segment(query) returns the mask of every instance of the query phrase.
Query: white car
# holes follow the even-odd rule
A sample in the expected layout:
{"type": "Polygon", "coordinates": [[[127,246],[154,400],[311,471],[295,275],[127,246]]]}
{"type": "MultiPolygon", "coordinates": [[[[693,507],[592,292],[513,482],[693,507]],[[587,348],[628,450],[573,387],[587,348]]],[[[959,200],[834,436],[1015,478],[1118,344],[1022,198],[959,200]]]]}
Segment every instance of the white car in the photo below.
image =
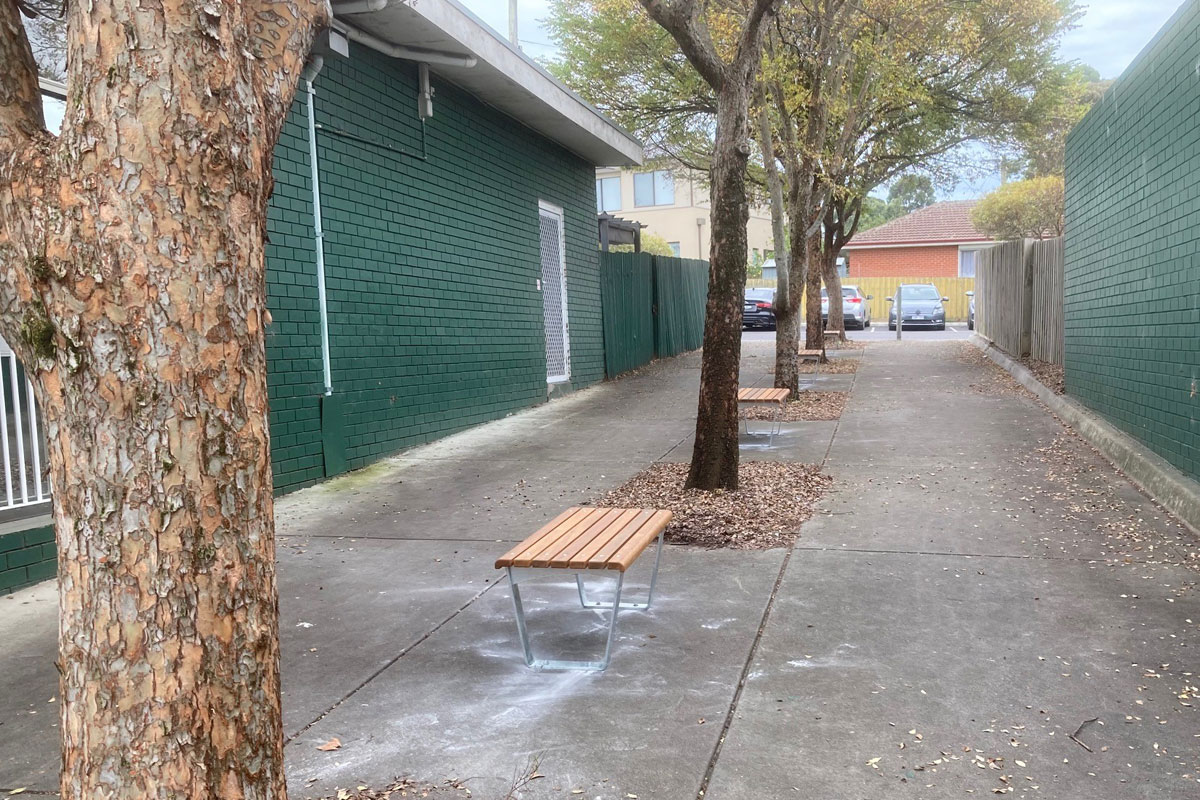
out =
{"type": "MultiPolygon", "coordinates": [[[[846,329],[855,328],[862,330],[871,326],[869,301],[873,296],[862,294],[856,285],[842,285],[843,319],[846,329]]],[[[821,301],[822,325],[826,326],[828,322],[829,301],[826,289],[821,289],[821,301]]]]}

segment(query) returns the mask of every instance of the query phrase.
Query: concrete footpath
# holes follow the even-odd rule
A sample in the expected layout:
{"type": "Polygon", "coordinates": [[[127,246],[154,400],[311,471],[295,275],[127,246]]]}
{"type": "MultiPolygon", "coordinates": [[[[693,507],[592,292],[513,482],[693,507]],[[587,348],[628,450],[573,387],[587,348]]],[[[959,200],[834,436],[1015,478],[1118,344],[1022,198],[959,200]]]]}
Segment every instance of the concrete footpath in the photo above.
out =
{"type": "MultiPolygon", "coordinates": [[[[653,612],[622,614],[612,665],[604,674],[531,673],[520,659],[509,593],[491,560],[567,505],[597,496],[657,460],[685,461],[690,453],[699,359],[693,354],[421,448],[339,480],[283,498],[278,504],[286,746],[292,798],[319,796],[404,775],[430,781],[465,779],[475,797],[503,799],[515,774],[535,759],[541,774],[520,797],[663,798],[933,798],[1002,793],[1053,798],[1191,798],[1200,793],[1200,720],[1195,709],[1200,637],[1195,538],[1155,507],[967,343],[872,344],[857,375],[823,375],[816,389],[854,389],[841,422],[790,423],[772,449],[747,438],[743,457],[823,461],[837,482],[792,552],[667,549],[653,612]],[[336,736],[341,749],[316,750],[336,736]]],[[[0,791],[54,792],[58,762],[53,588],[44,584],[0,600],[0,791]]],[[[573,608],[573,583],[524,586],[534,648],[581,658],[602,641],[605,614],[573,608]]],[[[754,343],[745,350],[743,385],[770,385],[771,345],[754,343]]]]}

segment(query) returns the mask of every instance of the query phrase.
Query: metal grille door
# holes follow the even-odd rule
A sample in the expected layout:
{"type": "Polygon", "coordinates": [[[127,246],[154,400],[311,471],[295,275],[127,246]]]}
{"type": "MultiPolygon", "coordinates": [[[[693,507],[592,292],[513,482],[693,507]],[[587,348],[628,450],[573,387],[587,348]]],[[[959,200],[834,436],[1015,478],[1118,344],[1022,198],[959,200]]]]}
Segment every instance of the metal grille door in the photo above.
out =
{"type": "Polygon", "coordinates": [[[562,209],[541,202],[539,209],[541,284],[543,303],[547,366],[547,381],[551,383],[566,382],[570,375],[570,363],[565,274],[565,247],[562,209]]]}
{"type": "Polygon", "coordinates": [[[45,461],[45,444],[42,437],[40,422],[32,387],[6,342],[0,338],[0,459],[3,465],[0,471],[0,511],[49,502],[49,489],[43,475],[43,465],[45,461]]]}

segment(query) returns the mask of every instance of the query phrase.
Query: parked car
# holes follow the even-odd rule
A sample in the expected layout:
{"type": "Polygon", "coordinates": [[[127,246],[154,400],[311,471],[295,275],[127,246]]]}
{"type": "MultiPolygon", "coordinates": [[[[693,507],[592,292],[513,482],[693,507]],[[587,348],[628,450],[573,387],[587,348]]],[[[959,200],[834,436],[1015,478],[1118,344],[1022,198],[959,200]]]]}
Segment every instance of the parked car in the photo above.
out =
{"type": "MultiPolygon", "coordinates": [[[[934,284],[901,284],[898,290],[901,301],[902,324],[905,329],[922,327],[945,331],[945,310],[944,303],[948,302],[948,298],[940,295],[934,284]]],[[[895,331],[897,322],[896,315],[896,305],[892,296],[886,299],[892,303],[889,313],[889,331],[895,331]]]]}
{"type": "MultiPolygon", "coordinates": [[[[863,295],[857,286],[842,285],[843,318],[846,329],[854,328],[863,330],[871,325],[870,312],[868,300],[873,298],[869,295],[863,295]]],[[[828,322],[829,302],[827,290],[822,288],[821,292],[822,314],[822,325],[826,326],[828,322]]]]}
{"type": "Polygon", "coordinates": [[[968,317],[968,330],[975,330],[975,295],[974,291],[969,291],[964,294],[970,298],[969,302],[968,317]]]}
{"type": "Polygon", "coordinates": [[[769,288],[745,289],[743,312],[743,329],[762,328],[773,330],[777,327],[773,306],[775,294],[775,289],[769,288]]]}

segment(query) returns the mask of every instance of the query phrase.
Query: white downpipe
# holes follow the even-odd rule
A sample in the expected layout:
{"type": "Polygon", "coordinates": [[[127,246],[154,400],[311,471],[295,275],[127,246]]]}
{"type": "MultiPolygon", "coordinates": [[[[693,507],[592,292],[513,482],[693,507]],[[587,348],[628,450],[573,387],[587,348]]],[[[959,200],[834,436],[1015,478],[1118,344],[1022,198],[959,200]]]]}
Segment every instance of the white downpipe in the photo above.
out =
{"type": "Polygon", "coordinates": [[[347,38],[391,57],[430,64],[470,68],[476,66],[477,60],[474,56],[463,55],[403,46],[390,43],[354,27],[346,25],[347,38]]]}
{"type": "Polygon", "coordinates": [[[329,341],[325,267],[319,177],[318,153],[314,109],[315,90],[312,82],[324,62],[318,55],[311,60],[312,70],[306,69],[305,78],[307,93],[308,136],[309,141],[316,264],[324,391],[324,395],[328,396],[332,394],[332,385],[329,341]]]}

